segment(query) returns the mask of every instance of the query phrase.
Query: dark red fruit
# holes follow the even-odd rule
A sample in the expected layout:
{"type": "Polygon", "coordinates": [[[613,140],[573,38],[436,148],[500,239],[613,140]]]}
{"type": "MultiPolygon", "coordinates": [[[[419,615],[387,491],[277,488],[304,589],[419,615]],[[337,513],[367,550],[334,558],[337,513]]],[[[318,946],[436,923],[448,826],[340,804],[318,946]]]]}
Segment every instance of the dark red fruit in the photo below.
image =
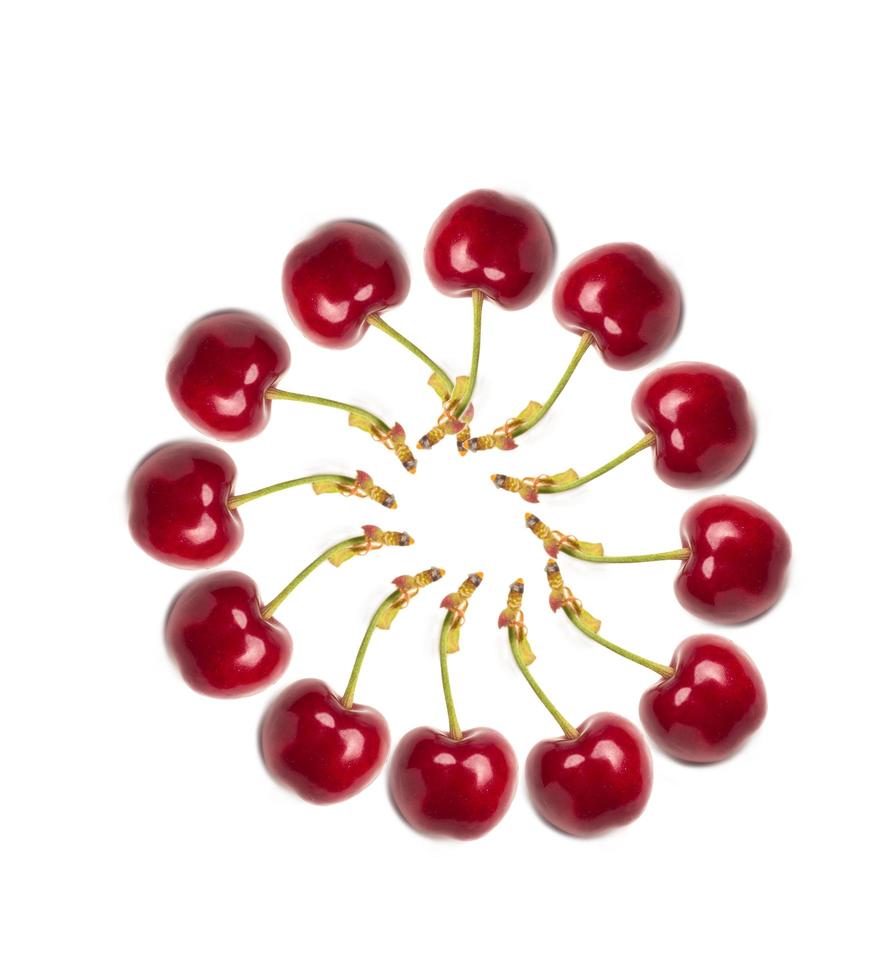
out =
{"type": "Polygon", "coordinates": [[[718,761],[729,757],[762,723],[768,710],[765,688],[757,668],[743,650],[722,637],[711,635],[699,635],[686,638],[677,648],[669,665],[675,670],[672,677],[663,679],[643,694],[640,703],[640,718],[650,737],[667,753],[684,761],[704,763],[718,761]]]}
{"type": "Polygon", "coordinates": [[[611,713],[601,713],[590,716],[579,728],[579,738],[563,737],[541,741],[534,746],[527,759],[526,774],[531,799],[541,816],[560,830],[579,836],[587,836],[631,822],[641,814],[649,798],[652,784],[652,770],[649,750],[637,728],[630,721],[611,713]]]}
{"type": "Polygon", "coordinates": [[[542,291],[554,263],[554,246],[549,228],[539,211],[524,201],[490,190],[476,190],[461,197],[448,206],[435,222],[429,234],[425,249],[425,265],[433,284],[442,292],[452,296],[468,295],[478,288],[489,299],[507,309],[518,309],[530,304],[542,291]]]}
{"type": "Polygon", "coordinates": [[[251,694],[272,683],[284,672],[290,658],[293,643],[287,630],[274,619],[264,620],[256,583],[239,572],[221,571],[202,577],[185,588],[176,599],[168,615],[165,632],[167,646],[188,684],[201,693],[219,697],[236,697],[251,694]]]}
{"type": "Polygon", "coordinates": [[[498,732],[485,728],[470,729],[459,739],[427,727],[421,727],[408,732],[396,747],[390,770],[390,788],[395,804],[408,823],[418,831],[462,839],[477,838],[491,830],[503,817],[513,798],[517,779],[517,763],[511,746],[498,732]]]}
{"type": "Polygon", "coordinates": [[[167,383],[171,397],[181,414],[197,428],[220,439],[237,440],[256,435],[267,425],[271,404],[264,394],[287,369],[290,363],[290,353],[285,340],[270,324],[252,314],[235,309],[209,315],[193,323],[182,336],[168,368],[167,383]]]}
{"type": "Polygon", "coordinates": [[[636,244],[621,243],[600,246],[576,258],[559,276],[553,292],[553,310],[560,323],[575,334],[589,333],[609,366],[622,369],[636,368],[652,359],[667,347],[677,331],[681,313],[681,296],[675,281],[648,250],[636,244]]]}
{"type": "Polygon", "coordinates": [[[293,248],[285,260],[282,279],[284,298],[291,317],[306,337],[318,344],[331,348],[346,348],[358,343],[368,328],[367,316],[401,304],[408,294],[410,279],[408,267],[395,242],[385,233],[372,225],[349,221],[339,221],[325,225],[293,248]]]}
{"type": "Polygon", "coordinates": [[[705,486],[725,479],[737,470],[746,458],[753,444],[754,429],[745,389],[736,377],[723,369],[708,364],[689,362],[674,364],[658,369],[645,378],[636,390],[632,404],[633,416],[643,430],[654,434],[654,464],[659,477],[671,486],[688,488],[705,486]]]}
{"type": "Polygon", "coordinates": [[[151,556],[168,564],[186,568],[205,567],[220,563],[230,557],[241,543],[243,532],[240,517],[228,504],[236,474],[235,464],[226,452],[210,445],[185,441],[164,445],[145,458],[134,472],[129,485],[129,526],[135,541],[151,556]]]}
{"type": "Polygon", "coordinates": [[[271,774],[307,801],[318,804],[335,803],[356,794],[373,780],[384,764],[390,744],[389,730],[384,718],[375,709],[357,704],[348,709],[343,706],[338,696],[320,679],[304,679],[287,687],[272,704],[261,723],[261,744],[264,761],[271,774]]]}
{"type": "Polygon", "coordinates": [[[772,514],[751,501],[731,496],[713,496],[697,502],[683,515],[681,526],[682,543],[691,551],[676,579],[675,590],[679,602],[692,613],[712,621],[727,624],[743,622],[761,614],[773,605],[781,595],[791,555],[791,542],[784,528],[772,514]]]}

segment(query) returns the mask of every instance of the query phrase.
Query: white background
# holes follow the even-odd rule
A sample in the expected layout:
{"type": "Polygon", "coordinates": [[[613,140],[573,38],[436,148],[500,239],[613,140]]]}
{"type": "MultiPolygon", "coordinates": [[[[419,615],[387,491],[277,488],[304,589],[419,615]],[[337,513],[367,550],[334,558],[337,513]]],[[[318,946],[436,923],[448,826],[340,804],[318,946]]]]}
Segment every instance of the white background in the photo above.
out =
{"type": "MultiPolygon", "coordinates": [[[[879,977],[890,968],[881,906],[889,894],[889,439],[890,275],[889,32],[882,4],[513,4],[31,4],[3,17],[2,302],[4,451],[2,752],[2,972],[10,978],[337,976],[474,977],[487,975],[741,977],[764,973],[879,977]],[[306,343],[287,320],[279,290],[280,263],[295,240],[331,217],[358,216],[384,225],[404,247],[414,275],[411,297],[390,319],[456,374],[468,365],[471,303],[439,296],[427,283],[420,256],[430,222],[458,194],[490,185],[532,199],[554,225],[560,265],[598,243],[633,239],[651,248],[676,272],[685,293],[684,327],[661,363],[693,357],[726,365],[745,381],[759,417],[758,444],[749,462],[724,489],[758,500],[786,523],[796,548],[790,586],[781,604],[762,620],[728,631],[760,664],[771,698],[766,726],[736,759],[712,768],[683,767],[656,752],[653,799],[637,824],[592,841],[562,837],[536,819],[522,787],[505,820],[488,838],[465,844],[420,838],[392,811],[383,778],[347,804],[315,809],[271,783],[256,754],[256,725],[271,692],[233,703],[202,698],[185,687],[161,648],[164,609],[190,575],[150,561],[127,537],[123,491],[132,466],[156,443],[193,434],[168,401],[163,373],[177,335],[195,316],[239,305],[272,319],[293,345],[286,386],[365,403],[419,435],[436,409],[423,366],[374,331],[350,352],[328,352],[306,343]]],[[[500,728],[523,756],[535,740],[559,732],[518,676],[494,622],[511,579],[524,574],[538,679],[572,720],[606,708],[632,716],[650,675],[589,643],[545,607],[544,554],[522,526],[523,504],[491,488],[487,475],[591,468],[639,438],[627,405],[642,372],[614,373],[590,352],[554,412],[516,453],[457,460],[450,446],[422,458],[415,479],[336,413],[279,403],[263,436],[233,447],[243,490],[332,466],[367,469],[400,498],[398,512],[297,490],[245,508],[246,542],[230,564],[255,576],[267,598],[324,547],[370,520],[412,532],[418,545],[318,571],[281,610],[297,646],[287,679],[319,675],[340,689],[369,616],[395,574],[442,563],[449,575],[373,641],[358,696],[385,712],[395,738],[416,724],[445,725],[435,659],[440,597],[478,566],[486,572],[451,672],[461,722],[500,728]]],[[[662,485],[644,454],[590,488],[539,507],[546,521],[622,553],[676,547],[678,517],[699,496],[662,485]]],[[[518,314],[486,306],[478,418],[488,428],[551,390],[576,342],[553,322],[547,294],[518,314]]],[[[597,568],[564,562],[565,577],[615,641],[665,661],[680,638],[705,628],[674,602],[671,566],[597,568]]]]}

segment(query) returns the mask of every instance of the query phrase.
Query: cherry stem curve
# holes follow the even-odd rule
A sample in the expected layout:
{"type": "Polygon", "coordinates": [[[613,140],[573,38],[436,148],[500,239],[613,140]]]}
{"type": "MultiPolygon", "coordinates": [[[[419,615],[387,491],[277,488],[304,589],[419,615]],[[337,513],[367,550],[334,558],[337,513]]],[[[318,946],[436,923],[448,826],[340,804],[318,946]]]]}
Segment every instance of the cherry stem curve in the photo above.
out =
{"type": "Polygon", "coordinates": [[[575,550],[569,543],[561,547],[561,551],[574,559],[592,563],[612,564],[635,563],[641,563],[668,560],[684,560],[690,557],[691,553],[690,549],[684,548],[663,552],[649,554],[617,556],[593,555],[575,550]]]}
{"type": "Polygon", "coordinates": [[[516,427],[512,427],[511,436],[514,438],[527,432],[539,423],[546,415],[565,388],[583,356],[592,344],[592,335],[585,331],[567,368],[549,397],[536,413],[516,427]]]}
{"type": "Polygon", "coordinates": [[[342,706],[349,710],[353,705],[355,691],[361,669],[368,646],[380,620],[400,598],[402,594],[399,589],[391,593],[378,607],[372,617],[360,645],[347,686],[341,700],[342,706]]]}
{"type": "Polygon", "coordinates": [[[278,483],[253,491],[231,496],[226,503],[229,508],[234,509],[248,502],[279,491],[315,482],[326,481],[343,484],[346,488],[352,486],[355,482],[354,478],[343,474],[317,474],[278,483]]]}
{"type": "Polygon", "coordinates": [[[387,432],[391,428],[384,420],[367,410],[352,404],[329,399],[321,397],[286,391],[273,387],[266,389],[265,396],[269,399],[277,399],[307,403],[336,409],[365,418],[371,424],[383,432],[387,432]]]}
{"type": "Polygon", "coordinates": [[[366,318],[369,323],[396,341],[416,356],[439,377],[446,387],[452,390],[454,382],[447,372],[423,351],[406,337],[397,331],[380,316],[376,314],[371,314],[366,318]]]}
{"type": "Polygon", "coordinates": [[[444,697],[449,724],[450,737],[457,741],[462,739],[463,733],[458,721],[451,689],[447,659],[449,655],[447,647],[448,635],[453,628],[457,613],[451,610],[445,616],[440,635],[439,651],[441,678],[444,697]]]}
{"type": "Polygon", "coordinates": [[[518,632],[516,628],[509,628],[509,641],[512,654],[518,667],[525,679],[540,701],[552,715],[563,731],[566,737],[570,739],[575,739],[579,737],[580,733],[561,713],[547,696],[532,675],[520,652],[518,632]]]}
{"type": "Polygon", "coordinates": [[[577,611],[571,605],[564,605],[563,609],[571,623],[582,633],[590,639],[625,658],[650,669],[665,678],[673,677],[674,673],[672,668],[644,658],[603,638],[598,633],[587,626],[581,619],[577,611]]]}
{"type": "Polygon", "coordinates": [[[484,293],[478,289],[472,289],[473,319],[473,339],[471,363],[466,391],[455,408],[453,413],[457,418],[461,418],[471,401],[477,378],[480,353],[482,317],[482,312],[484,300],[484,293]]]}
{"type": "Polygon", "coordinates": [[[564,492],[578,488],[594,480],[613,469],[628,459],[655,443],[655,433],[649,432],[635,444],[612,460],[573,482],[551,486],[543,485],[538,490],[538,494],[551,494],[564,492]]]}

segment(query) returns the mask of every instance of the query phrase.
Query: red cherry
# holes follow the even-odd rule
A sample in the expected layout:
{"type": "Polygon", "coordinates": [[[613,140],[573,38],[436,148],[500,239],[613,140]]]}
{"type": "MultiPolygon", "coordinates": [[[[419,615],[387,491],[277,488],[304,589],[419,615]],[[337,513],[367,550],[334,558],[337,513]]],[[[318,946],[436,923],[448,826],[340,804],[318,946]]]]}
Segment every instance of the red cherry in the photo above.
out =
{"type": "Polygon", "coordinates": [[[706,763],[726,759],[763,723],[767,708],[765,687],[757,668],[743,650],[722,637],[711,635],[699,635],[686,638],[677,648],[670,663],[674,676],[663,679],[643,694],[640,703],[640,718],[650,737],[667,753],[685,761],[706,763]]]}
{"type": "Polygon", "coordinates": [[[558,321],[574,334],[589,333],[609,366],[621,369],[636,368],[652,359],[669,345],[678,328],[681,312],[681,297],[677,284],[647,249],[635,244],[622,243],[599,246],[576,258],[559,276],[553,292],[553,308],[558,321]]]}
{"type": "Polygon", "coordinates": [[[715,622],[731,624],[752,619],[770,608],[780,597],[791,556],[791,542],[784,528],[772,514],[751,501],[731,496],[712,496],[698,502],[686,511],[681,522],[682,542],[692,553],[684,562],[675,583],[675,590],[679,602],[692,613],[715,622]]]}
{"type": "Polygon", "coordinates": [[[185,588],[176,599],[169,612],[165,629],[166,643],[188,685],[201,693],[219,697],[235,697],[252,694],[276,680],[283,673],[290,659],[292,642],[288,631],[274,619],[264,619],[257,587],[253,580],[239,572],[221,571],[202,577],[185,588]]]}
{"type": "Polygon", "coordinates": [[[409,824],[421,832],[463,839],[477,838],[488,832],[502,819],[513,798],[517,777],[517,765],[513,749],[501,734],[488,728],[476,728],[463,732],[459,739],[427,727],[421,727],[408,732],[396,747],[390,769],[390,788],[396,806],[409,824]]]}
{"type": "Polygon", "coordinates": [[[476,190],[461,197],[448,206],[436,220],[429,234],[425,248],[425,263],[430,278],[437,289],[450,296],[465,296],[477,289],[494,302],[507,309],[519,309],[531,303],[541,292],[551,271],[554,259],[554,246],[550,230],[540,212],[524,201],[490,190],[476,190]]]}
{"type": "Polygon", "coordinates": [[[337,802],[356,794],[372,781],[383,766],[390,744],[389,730],[384,718],[373,708],[357,704],[345,708],[335,693],[320,679],[304,679],[287,687],[272,704],[264,717],[261,728],[261,744],[264,761],[271,774],[310,803],[325,804],[337,802]]]}
{"type": "Polygon", "coordinates": [[[749,453],[754,439],[753,423],[745,389],[736,377],[723,369],[708,364],[689,362],[669,365],[653,372],[644,379],[635,392],[632,405],[633,415],[643,431],[654,434],[654,464],[659,477],[671,486],[688,488],[705,486],[726,479],[739,468],[749,453]]]}
{"type": "Polygon", "coordinates": [[[290,354],[286,342],[274,328],[262,319],[244,311],[230,310],[203,317],[190,326],[182,336],[168,368],[167,381],[169,392],[180,413],[197,428],[220,439],[237,440],[256,435],[267,425],[271,404],[264,394],[290,366],[290,354]]]}
{"type": "Polygon", "coordinates": [[[236,471],[233,461],[222,449],[200,443],[183,441],[167,444],[156,450],[142,461],[132,476],[129,488],[129,522],[132,537],[149,555],[168,564],[186,568],[205,567],[223,562],[235,552],[242,540],[242,523],[236,512],[228,506],[236,471]]]}
{"type": "Polygon", "coordinates": [[[652,768],[649,750],[637,728],[630,722],[615,714],[605,712],[590,716],[578,729],[580,735],[575,738],[565,736],[541,741],[534,746],[527,759],[526,772],[528,788],[535,807],[544,819],[565,832],[580,836],[592,835],[633,821],[642,813],[650,795],[652,783],[652,768]]]}
{"type": "Polygon", "coordinates": [[[410,279],[408,267],[393,239],[374,226],[353,221],[337,221],[323,226],[312,235],[294,246],[285,261],[282,278],[284,298],[291,317],[306,337],[316,343],[329,348],[349,348],[361,340],[369,326],[367,316],[401,304],[408,294],[410,279]]]}

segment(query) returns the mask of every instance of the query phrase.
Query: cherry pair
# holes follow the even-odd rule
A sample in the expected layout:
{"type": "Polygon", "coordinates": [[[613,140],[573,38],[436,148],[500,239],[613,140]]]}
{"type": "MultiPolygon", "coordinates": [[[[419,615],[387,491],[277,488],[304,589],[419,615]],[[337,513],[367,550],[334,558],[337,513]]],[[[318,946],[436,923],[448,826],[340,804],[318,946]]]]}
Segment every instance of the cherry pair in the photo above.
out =
{"type": "Polygon", "coordinates": [[[681,522],[682,548],[671,551],[627,556],[605,556],[601,545],[587,542],[551,529],[531,513],[525,515],[526,526],[542,541],[548,554],[554,558],[561,552],[579,560],[594,563],[622,564],[679,559],[683,563],[675,581],[676,596],[681,605],[692,613],[710,621],[729,624],[740,623],[758,616],[775,604],[782,593],[791,554],[791,543],[786,531],[774,516],[753,502],[732,496],[713,496],[701,500],[686,511],[681,522]]]}
{"type": "Polygon", "coordinates": [[[716,366],[701,363],[687,362],[665,366],[650,374],[637,387],[632,403],[633,417],[646,434],[643,438],[609,462],[581,477],[572,468],[559,474],[519,479],[499,473],[490,478],[498,488],[518,493],[528,502],[536,502],[543,495],[567,492],[589,483],[651,445],[656,473],[665,482],[674,487],[691,488],[709,485],[728,478],[739,468],[751,450],[754,437],[753,421],[745,389],[734,375],[716,366]]]}
{"type": "Polygon", "coordinates": [[[367,497],[390,509],[397,507],[394,496],[376,485],[368,473],[359,470],[355,477],[339,474],[316,474],[293,479],[241,494],[232,492],[237,470],[230,456],[221,449],[198,442],[182,441],[164,445],[147,456],[135,470],[129,485],[129,524],[133,538],[151,556],[165,563],[187,568],[206,567],[223,562],[235,552],[242,541],[243,527],[237,511],[243,504],[285,489],[310,484],[317,494],[335,492],[346,496],[367,497]]]}
{"type": "Polygon", "coordinates": [[[743,650],[722,637],[711,635],[689,636],[678,645],[668,667],[641,657],[603,638],[600,633],[601,623],[587,612],[580,601],[564,583],[557,563],[551,560],[546,566],[552,611],[562,609],[575,627],[592,640],[620,655],[658,673],[663,679],[643,693],[640,703],[640,719],[651,738],[668,754],[688,762],[715,762],[727,758],[760,727],[766,715],[767,703],[764,684],[757,668],[743,650]]]}
{"type": "Polygon", "coordinates": [[[281,604],[314,570],[327,561],[337,567],[356,555],[363,555],[386,546],[409,546],[414,540],[404,532],[385,531],[368,524],[361,535],[339,542],[327,549],[302,570],[268,603],[262,604],[256,583],[246,575],[232,571],[221,571],[204,576],[191,583],[176,598],[169,612],[165,628],[166,643],[186,682],[199,693],[226,698],[252,694],[276,680],[287,667],[292,649],[291,635],[273,616],[281,604]]]}

